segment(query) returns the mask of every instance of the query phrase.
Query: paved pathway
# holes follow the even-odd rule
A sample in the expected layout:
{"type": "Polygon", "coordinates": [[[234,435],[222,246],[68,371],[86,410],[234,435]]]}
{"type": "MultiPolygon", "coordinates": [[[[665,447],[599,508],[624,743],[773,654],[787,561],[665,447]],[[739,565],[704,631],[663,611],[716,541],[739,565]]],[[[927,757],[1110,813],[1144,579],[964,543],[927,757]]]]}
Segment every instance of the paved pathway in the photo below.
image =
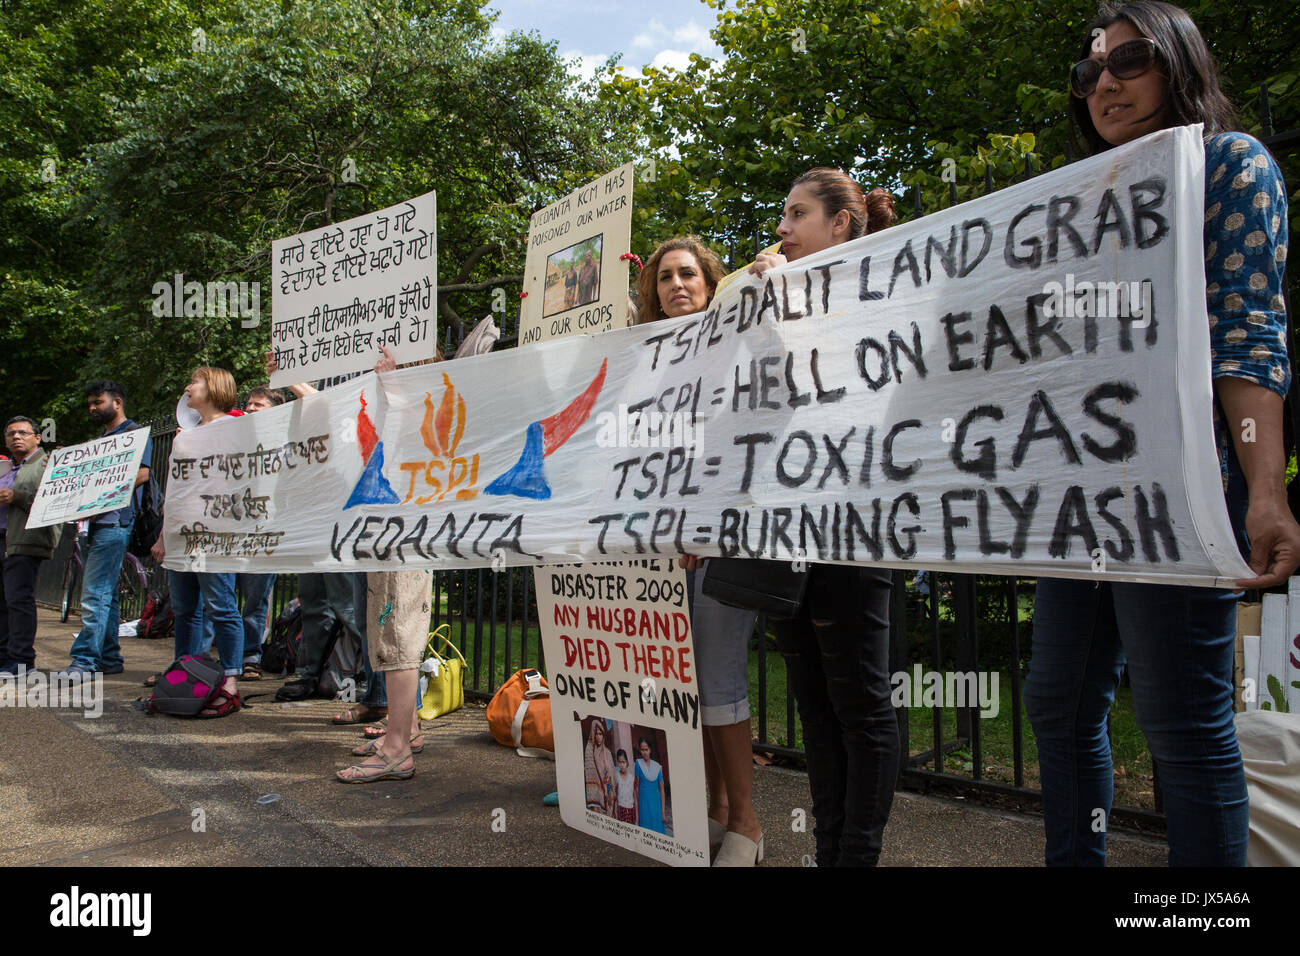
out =
{"type": "MultiPolygon", "coordinates": [[[[105,679],[103,715],[93,719],[68,709],[0,709],[0,865],[396,864],[619,866],[654,865],[643,858],[567,828],[540,797],[555,786],[552,763],[519,757],[490,739],[480,704],[426,724],[428,744],[412,781],[346,787],[333,781],[331,772],[351,763],[346,748],[360,739],[355,728],[333,727],[327,718],[341,706],[324,700],[289,706],[270,701],[279,680],[243,685],[247,693],[262,694],[242,713],[215,721],[193,721],[141,714],[130,703],[145,692],[141,680],[170,661],[171,643],[125,639],[126,673],[105,679]],[[491,823],[497,810],[505,813],[505,832],[495,832],[491,823]],[[279,794],[274,802],[258,803],[267,794],[279,794]]],[[[899,793],[890,822],[882,863],[895,866],[1040,865],[1042,851],[1041,821],[1033,817],[982,809],[962,802],[899,793]]],[[[766,828],[768,865],[797,866],[814,850],[811,833],[791,832],[792,810],[810,808],[805,775],[776,768],[756,768],[756,804],[766,828]]],[[[65,667],[76,619],[61,625],[54,613],[41,611],[38,663],[43,669],[65,667]]],[[[1117,834],[1112,839],[1111,865],[1164,865],[1165,852],[1161,843],[1117,834]]]]}

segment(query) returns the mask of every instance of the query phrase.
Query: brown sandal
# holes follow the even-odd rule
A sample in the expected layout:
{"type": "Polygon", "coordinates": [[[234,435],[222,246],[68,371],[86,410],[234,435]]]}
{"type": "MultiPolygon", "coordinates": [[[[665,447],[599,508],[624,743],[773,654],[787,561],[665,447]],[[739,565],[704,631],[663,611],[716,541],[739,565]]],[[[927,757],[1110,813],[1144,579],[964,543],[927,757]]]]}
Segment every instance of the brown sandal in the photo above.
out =
{"type": "MultiPolygon", "coordinates": [[[[397,769],[406,761],[412,759],[412,752],[408,750],[391,761],[383,764],[358,764],[336,772],[336,779],[344,783],[367,783],[391,779],[396,780],[404,780],[412,778],[415,772],[414,766],[407,770],[397,769]]],[[[383,761],[385,757],[381,752],[376,759],[383,761]]]]}
{"type": "Polygon", "coordinates": [[[240,710],[243,705],[238,691],[232,694],[224,690],[219,690],[204,710],[195,715],[200,718],[208,719],[222,717],[232,714],[240,710]]]}
{"type": "MultiPolygon", "coordinates": [[[[369,756],[378,753],[384,737],[373,739],[365,744],[359,745],[351,750],[352,755],[359,756],[369,756]]],[[[421,753],[425,745],[422,732],[418,728],[410,737],[410,752],[415,753],[421,753]]]]}
{"type": "Polygon", "coordinates": [[[374,720],[385,718],[388,711],[388,707],[375,707],[368,705],[356,705],[340,713],[335,714],[332,719],[332,723],[336,725],[349,725],[362,724],[374,720]]]}

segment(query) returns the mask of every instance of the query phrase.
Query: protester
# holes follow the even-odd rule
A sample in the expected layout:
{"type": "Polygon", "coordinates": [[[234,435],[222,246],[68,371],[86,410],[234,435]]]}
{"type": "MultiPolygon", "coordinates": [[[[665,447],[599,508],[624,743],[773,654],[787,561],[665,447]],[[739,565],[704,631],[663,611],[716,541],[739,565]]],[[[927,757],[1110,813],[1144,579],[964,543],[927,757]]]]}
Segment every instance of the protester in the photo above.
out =
{"type": "MultiPolygon", "coordinates": [[[[774,625],[802,722],[815,821],[817,866],[876,865],[899,770],[898,716],[892,704],[889,665],[889,612],[892,573],[887,569],[836,564],[810,564],[804,600],[793,618],[774,625]]],[[[788,194],[780,227],[781,253],[760,253],[750,271],[757,274],[886,227],[896,220],[891,197],[881,188],[864,195],[860,187],[841,171],[819,167],[798,178],[788,194]]]]}
{"type": "Polygon", "coordinates": [[[586,805],[588,809],[606,815],[611,815],[612,795],[615,771],[612,763],[609,749],[606,743],[606,729],[602,718],[594,718],[590,724],[588,740],[584,750],[584,780],[586,805]]]}
{"type": "MultiPolygon", "coordinates": [[[[427,645],[432,615],[432,595],[431,570],[371,572],[366,575],[367,587],[366,649],[370,669],[383,677],[386,687],[397,704],[388,714],[387,733],[353,750],[353,754],[368,759],[337,773],[337,779],[345,783],[366,783],[389,779],[408,779],[414,775],[414,754],[424,750],[416,712],[419,669],[427,645]]],[[[381,346],[382,357],[376,362],[375,372],[381,374],[396,370],[397,364],[391,353],[381,346]]],[[[441,353],[437,352],[434,361],[441,360],[441,353]]]]}
{"type": "Polygon", "coordinates": [[[0,673],[18,674],[23,667],[28,673],[35,669],[35,639],[37,628],[35,589],[40,563],[51,558],[60,536],[60,525],[28,529],[26,525],[34,498],[41,481],[47,457],[40,447],[36,422],[24,416],[10,418],[5,427],[5,442],[14,463],[13,478],[8,487],[0,486],[0,506],[5,506],[5,545],[3,567],[3,585],[6,614],[0,617],[0,673]]]}
{"type": "MultiPolygon", "coordinates": [[[[92,517],[89,523],[82,581],[81,614],[82,626],[70,649],[71,665],[56,676],[77,680],[90,673],[118,674],[124,669],[118,638],[119,622],[119,574],[130,540],[137,507],[137,496],[134,492],[123,508],[92,517]]],[[[90,417],[102,426],[101,438],[116,435],[139,428],[124,412],[124,391],[121,385],[111,379],[87,382],[84,391],[90,417]]],[[[152,457],[152,438],[146,438],[141,464],[133,483],[138,488],[149,480],[152,457]]]]}
{"type": "MultiPolygon", "coordinates": [[[[0,505],[0,635],[8,635],[8,611],[3,582],[3,565],[6,545],[8,505],[0,505]]],[[[14,462],[7,456],[0,454],[0,492],[12,489],[17,474],[14,462]]],[[[7,637],[0,637],[0,673],[4,673],[8,662],[7,654],[8,642],[7,637]]]]}
{"type": "MultiPolygon", "coordinates": [[[[261,664],[262,640],[266,628],[271,599],[276,579],[275,574],[241,572],[236,574],[236,590],[243,598],[242,622],[244,635],[242,680],[260,680],[262,675],[261,664]]],[[[285,400],[282,390],[258,386],[249,390],[245,404],[247,413],[253,413],[281,405],[285,400]]]]}
{"type": "Polygon", "coordinates": [[[640,756],[636,763],[635,774],[638,782],[637,809],[638,826],[660,833],[667,833],[663,817],[663,810],[665,803],[665,791],[662,765],[653,758],[653,749],[648,739],[643,736],[639,739],[638,747],[640,756]]]}
{"type": "MultiPolygon", "coordinates": [[[[748,645],[757,618],[754,612],[723,605],[702,592],[704,576],[699,558],[685,557],[679,561],[688,570],[687,583],[701,702],[706,780],[709,797],[708,815],[711,850],[718,854],[715,866],[752,865],[760,858],[761,829],[752,802],[753,768],[748,687],[748,645]]],[[[670,239],[655,250],[640,273],[638,284],[642,321],[653,321],[705,311],[724,272],[720,259],[695,236],[670,239]]]]}
{"type": "MultiPolygon", "coordinates": [[[[1215,404],[1213,415],[1229,514],[1241,548],[1258,577],[1237,583],[1241,587],[1269,587],[1286,582],[1300,555],[1300,529],[1292,518],[1283,485],[1282,404],[1290,377],[1282,287],[1287,239],[1287,195],[1277,164],[1260,142],[1238,129],[1206,43],[1185,11],[1165,3],[1146,1],[1106,8],[1082,36],[1081,56],[1070,72],[1073,118],[1094,153],[1173,125],[1205,124],[1205,266],[1215,404]],[[1240,423],[1254,420],[1253,442],[1240,423]]],[[[1146,737],[1163,789],[1170,865],[1207,866],[1244,865],[1248,834],[1247,790],[1233,719],[1233,664],[1237,597],[1228,590],[1041,578],[1036,591],[1032,654],[1024,699],[1037,741],[1042,782],[1048,865],[1103,865],[1114,775],[1105,721],[1126,661],[1138,724],[1146,737]]]]}
{"type": "MultiPolygon", "coordinates": [[[[238,679],[241,674],[244,636],[235,593],[235,575],[231,573],[214,573],[196,570],[168,571],[170,597],[174,614],[176,657],[197,653],[202,641],[201,603],[202,617],[212,620],[215,641],[225,676],[221,687],[208,706],[199,713],[200,717],[222,717],[236,712],[243,706],[238,689],[238,679]]],[[[200,415],[199,429],[227,416],[234,405],[236,394],[234,379],[227,370],[204,366],[195,370],[186,391],[189,406],[200,415]]],[[[166,558],[164,538],[161,532],[152,550],[153,558],[161,565],[166,558]]]]}
{"type": "MultiPolygon", "coordinates": [[[[276,700],[287,701],[304,700],[317,694],[321,676],[328,663],[327,659],[337,639],[347,641],[351,647],[360,647],[362,659],[367,659],[364,630],[358,623],[366,618],[366,577],[365,573],[305,573],[298,576],[299,597],[302,608],[302,636],[293,679],[276,692],[276,700]]],[[[367,694],[360,705],[333,717],[335,723],[355,724],[378,719],[386,715],[386,689],[381,676],[367,673],[367,694]]],[[[354,373],[320,381],[315,387],[306,381],[289,386],[290,391],[300,398],[350,380],[362,373],[354,373]]],[[[277,368],[273,353],[268,351],[265,356],[268,378],[277,368]]]]}

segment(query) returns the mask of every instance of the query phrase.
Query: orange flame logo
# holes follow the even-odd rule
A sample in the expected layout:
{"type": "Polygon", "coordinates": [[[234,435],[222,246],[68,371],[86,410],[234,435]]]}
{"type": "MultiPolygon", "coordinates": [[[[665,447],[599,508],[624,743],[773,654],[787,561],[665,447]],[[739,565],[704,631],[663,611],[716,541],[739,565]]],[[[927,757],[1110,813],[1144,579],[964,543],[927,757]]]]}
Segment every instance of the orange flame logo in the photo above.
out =
{"type": "Polygon", "coordinates": [[[444,390],[436,406],[431,392],[426,392],[425,411],[419,431],[423,441],[430,453],[430,460],[422,462],[403,462],[399,468],[410,475],[405,501],[415,500],[418,505],[441,501],[452,494],[457,501],[475,499],[479,460],[477,453],[468,457],[457,456],[457,451],[465,431],[467,415],[465,401],[454,386],[447,374],[443,373],[444,390]],[[417,483],[432,493],[416,497],[417,483]]]}
{"type": "Polygon", "coordinates": [[[464,433],[466,417],[466,408],[464,400],[457,392],[448,376],[444,372],[443,377],[445,388],[440,402],[435,412],[431,394],[427,392],[425,401],[426,411],[420,430],[424,443],[435,457],[453,457],[464,433]],[[454,418],[454,436],[452,433],[454,418]]]}

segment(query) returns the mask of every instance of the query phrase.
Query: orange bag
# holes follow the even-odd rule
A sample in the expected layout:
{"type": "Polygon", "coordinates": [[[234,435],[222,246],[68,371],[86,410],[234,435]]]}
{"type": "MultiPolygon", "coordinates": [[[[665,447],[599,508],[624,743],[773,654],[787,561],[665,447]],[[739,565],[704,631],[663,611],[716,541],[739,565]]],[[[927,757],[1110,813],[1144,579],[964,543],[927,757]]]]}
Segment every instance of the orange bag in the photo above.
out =
{"type": "Polygon", "coordinates": [[[501,744],[514,747],[521,756],[554,758],[554,740],[548,687],[542,674],[534,668],[518,670],[496,692],[487,707],[486,714],[492,735],[501,744]]]}

